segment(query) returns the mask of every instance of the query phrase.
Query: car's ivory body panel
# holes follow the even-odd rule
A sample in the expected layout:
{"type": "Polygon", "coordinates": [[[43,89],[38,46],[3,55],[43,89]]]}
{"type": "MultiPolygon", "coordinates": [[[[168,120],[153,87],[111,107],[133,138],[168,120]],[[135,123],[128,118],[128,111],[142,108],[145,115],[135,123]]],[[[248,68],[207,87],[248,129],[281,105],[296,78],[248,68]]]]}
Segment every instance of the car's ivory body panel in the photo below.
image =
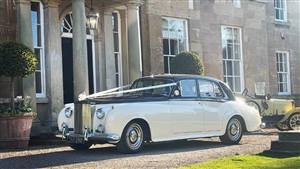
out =
{"type": "MultiPolygon", "coordinates": [[[[101,123],[105,128],[105,133],[117,135],[121,137],[123,131],[126,125],[131,121],[137,119],[141,119],[147,122],[149,126],[151,134],[151,140],[154,142],[174,140],[194,138],[205,137],[220,136],[224,135],[228,121],[235,115],[239,116],[244,120],[247,131],[253,131],[258,130],[261,122],[261,119],[258,112],[255,108],[249,106],[242,101],[223,101],[218,102],[201,100],[185,101],[178,99],[171,99],[163,101],[143,102],[109,104],[95,105],[94,110],[101,108],[106,108],[107,110],[104,118],[100,120],[94,114],[93,119],[93,130],[94,132],[101,123]]],[[[64,114],[64,108],[59,115],[58,122],[59,130],[62,131],[62,123],[66,124],[70,128],[74,128],[74,115],[70,118],[66,118],[64,114]]],[[[69,104],[65,106],[73,108],[73,104],[69,104]]]]}

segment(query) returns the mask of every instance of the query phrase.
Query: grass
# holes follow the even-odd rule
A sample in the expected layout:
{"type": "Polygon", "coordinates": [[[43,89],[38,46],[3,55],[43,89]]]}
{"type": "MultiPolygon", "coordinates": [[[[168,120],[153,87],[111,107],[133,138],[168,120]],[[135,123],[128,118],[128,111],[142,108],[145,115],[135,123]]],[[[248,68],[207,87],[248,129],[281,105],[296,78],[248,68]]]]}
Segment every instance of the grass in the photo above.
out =
{"type": "Polygon", "coordinates": [[[271,154],[260,154],[258,155],[246,155],[236,156],[229,158],[222,158],[217,160],[213,160],[202,163],[196,164],[193,165],[180,168],[181,169],[300,169],[300,156],[288,157],[269,155],[271,154]]]}

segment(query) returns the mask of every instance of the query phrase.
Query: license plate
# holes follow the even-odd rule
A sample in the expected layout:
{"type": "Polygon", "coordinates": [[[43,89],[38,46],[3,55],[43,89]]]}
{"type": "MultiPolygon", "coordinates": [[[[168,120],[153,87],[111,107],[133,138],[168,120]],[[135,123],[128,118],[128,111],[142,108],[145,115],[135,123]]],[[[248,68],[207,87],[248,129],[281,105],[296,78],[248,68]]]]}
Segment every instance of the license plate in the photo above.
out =
{"type": "Polygon", "coordinates": [[[76,144],[80,143],[83,143],[84,142],[84,138],[82,137],[69,137],[69,141],[72,143],[78,143],[76,144]]]}

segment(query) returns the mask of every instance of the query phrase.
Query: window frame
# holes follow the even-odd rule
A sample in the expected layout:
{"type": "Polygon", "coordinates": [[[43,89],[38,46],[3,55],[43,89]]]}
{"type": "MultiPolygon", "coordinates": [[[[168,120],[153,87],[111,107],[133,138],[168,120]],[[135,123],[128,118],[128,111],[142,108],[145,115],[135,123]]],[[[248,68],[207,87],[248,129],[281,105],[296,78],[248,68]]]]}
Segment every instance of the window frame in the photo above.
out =
{"type": "Polygon", "coordinates": [[[291,85],[290,68],[290,59],[289,52],[287,51],[282,51],[278,50],[275,52],[276,66],[277,83],[277,89],[278,95],[282,95],[283,96],[287,95],[291,95],[291,85]],[[287,72],[278,72],[278,69],[277,64],[278,66],[277,58],[277,54],[282,54],[282,56],[286,57],[287,64],[286,62],[287,69],[287,72]],[[279,84],[283,82],[279,82],[279,74],[282,74],[285,73],[287,74],[287,91],[285,92],[280,92],[279,89],[279,84]]]}
{"type": "MultiPolygon", "coordinates": [[[[287,22],[287,1],[285,0],[274,0],[274,15],[275,21],[282,22],[287,22]],[[283,19],[281,19],[276,18],[277,9],[278,11],[282,10],[283,12],[283,19]],[[276,5],[277,3],[275,2],[280,1],[282,2],[279,4],[283,4],[285,6],[283,7],[277,7],[276,5]]],[[[279,17],[280,18],[280,11],[278,15],[279,17]]]]}
{"type": "MultiPolygon", "coordinates": [[[[119,11],[113,11],[112,14],[115,13],[117,14],[118,20],[118,30],[117,32],[113,30],[113,34],[117,33],[118,34],[118,38],[119,42],[118,45],[119,51],[117,52],[115,50],[115,45],[114,48],[114,52],[113,50],[114,56],[115,57],[116,53],[118,56],[118,71],[117,73],[115,68],[115,77],[116,79],[118,74],[118,81],[119,81],[118,85],[116,81],[116,87],[119,87],[123,85],[123,73],[122,56],[122,34],[121,21],[121,17],[119,11]]],[[[113,14],[112,17],[113,19],[113,14]]],[[[117,66],[116,64],[115,66],[117,66]]]]}
{"type": "MultiPolygon", "coordinates": [[[[40,27],[41,31],[40,32],[41,44],[40,46],[36,46],[33,40],[33,44],[34,52],[37,48],[38,49],[40,53],[39,57],[40,70],[38,70],[40,72],[41,76],[41,92],[39,93],[36,92],[36,97],[38,98],[42,98],[46,97],[46,85],[45,68],[45,44],[44,37],[45,39],[44,32],[44,11],[43,4],[41,1],[37,0],[31,0],[31,3],[37,3],[39,4],[40,18],[40,27]]],[[[32,24],[31,22],[31,27],[33,27],[33,22],[32,24]]],[[[36,27],[39,25],[34,25],[36,27]]],[[[35,85],[38,83],[36,82],[34,83],[36,83],[35,85]]],[[[37,34],[39,33],[37,32],[36,32],[37,34]]],[[[37,71],[37,70],[35,71],[36,73],[37,71]]],[[[32,15],[31,18],[32,20],[32,15]]],[[[34,36],[33,34],[32,36],[34,36]]]]}
{"type": "MultiPolygon", "coordinates": [[[[244,76],[244,70],[243,53],[243,46],[242,35],[243,35],[242,31],[243,31],[242,27],[233,26],[227,25],[221,25],[221,49],[222,51],[223,49],[223,29],[226,28],[231,28],[232,30],[237,29],[239,30],[239,37],[240,55],[240,60],[239,58],[240,66],[240,85],[241,91],[235,91],[235,89],[234,88],[230,90],[234,93],[241,94],[243,90],[244,87],[245,89],[244,76]]],[[[233,61],[237,60],[233,58],[231,59],[224,59],[223,52],[223,51],[222,52],[221,57],[222,55],[222,61],[229,61],[227,60],[233,61]]],[[[225,79],[227,76],[227,67],[225,67],[226,71],[225,73],[223,70],[223,77],[225,79]],[[226,77],[225,78],[225,74],[226,72],[226,77]]],[[[234,41],[232,43],[232,47],[234,47],[234,41]]],[[[223,69],[224,71],[224,66],[226,66],[222,63],[223,69]]],[[[237,76],[232,75],[233,79],[237,76]]],[[[228,84],[227,80],[224,80],[224,82],[226,82],[228,84]]],[[[233,54],[234,52],[234,48],[232,50],[233,54]]],[[[234,70],[232,70],[232,71],[234,75],[234,70]]],[[[234,38],[234,35],[233,36],[234,38]]]]}
{"type": "MultiPolygon", "coordinates": [[[[184,38],[186,43],[185,48],[185,50],[181,51],[180,52],[178,47],[178,53],[185,51],[189,51],[189,38],[188,23],[188,19],[181,18],[177,18],[173,17],[163,16],[161,19],[163,20],[164,19],[168,20],[168,24],[170,20],[180,21],[184,23],[185,31],[186,38],[185,36],[184,38]]],[[[170,58],[174,57],[177,55],[175,54],[176,55],[171,55],[170,53],[171,49],[170,44],[170,35],[169,35],[168,39],[169,43],[168,42],[169,46],[168,45],[169,49],[169,53],[168,55],[164,54],[164,50],[162,53],[163,55],[163,62],[166,56],[168,59],[168,72],[164,72],[170,74],[170,58]]],[[[167,38],[164,38],[163,33],[163,26],[162,28],[162,32],[161,30],[162,36],[162,43],[163,41],[163,40],[167,38]]],[[[170,34],[169,28],[168,29],[168,34],[170,34]]],[[[163,44],[162,47],[164,48],[163,44]]],[[[177,40],[178,42],[178,37],[177,40]]],[[[169,24],[167,25],[169,26],[169,24]]],[[[165,67],[164,68],[165,70],[165,67]]]]}

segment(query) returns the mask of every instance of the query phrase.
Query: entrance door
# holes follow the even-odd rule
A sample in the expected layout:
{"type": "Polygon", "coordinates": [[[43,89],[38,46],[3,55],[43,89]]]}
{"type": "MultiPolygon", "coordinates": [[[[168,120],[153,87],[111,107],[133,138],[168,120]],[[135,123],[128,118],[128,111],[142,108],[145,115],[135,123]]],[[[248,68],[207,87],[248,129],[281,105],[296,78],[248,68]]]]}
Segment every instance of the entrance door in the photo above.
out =
{"type": "MultiPolygon", "coordinates": [[[[72,38],[64,38],[63,36],[62,41],[62,50],[63,70],[63,79],[64,99],[64,104],[69,103],[73,103],[74,101],[73,95],[74,93],[74,85],[73,80],[74,82],[73,73],[73,53],[72,42],[72,38]]],[[[87,44],[88,64],[88,73],[89,89],[89,93],[94,93],[94,78],[93,73],[94,75],[93,68],[93,51],[92,40],[87,40],[87,44]]]]}

